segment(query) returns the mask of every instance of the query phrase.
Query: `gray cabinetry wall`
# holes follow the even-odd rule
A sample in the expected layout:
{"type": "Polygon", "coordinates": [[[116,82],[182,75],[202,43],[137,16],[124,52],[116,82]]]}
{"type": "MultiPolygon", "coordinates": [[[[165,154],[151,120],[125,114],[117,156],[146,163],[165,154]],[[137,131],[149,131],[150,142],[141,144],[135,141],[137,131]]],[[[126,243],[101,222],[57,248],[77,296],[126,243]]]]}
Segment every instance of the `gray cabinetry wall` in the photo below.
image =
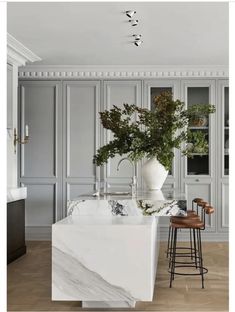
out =
{"type": "MultiPolygon", "coordinates": [[[[92,159],[97,149],[112,138],[110,133],[101,127],[98,111],[110,108],[114,105],[120,106],[124,103],[135,104],[141,107],[151,107],[151,97],[161,89],[172,89],[175,98],[180,98],[188,105],[194,100],[194,87],[195,93],[204,87],[197,100],[202,96],[204,91],[208,93],[208,101],[217,107],[217,113],[210,118],[208,130],[210,149],[208,159],[208,174],[200,174],[194,175],[188,168],[187,159],[182,157],[178,151],[175,152],[175,157],[172,169],[165,183],[166,187],[173,187],[181,189],[186,193],[189,203],[193,197],[202,197],[215,206],[216,212],[208,221],[207,237],[212,240],[227,239],[228,227],[228,176],[222,171],[224,158],[221,153],[224,144],[222,139],[224,128],[220,118],[223,113],[224,89],[228,84],[227,80],[213,79],[193,79],[189,80],[175,79],[126,80],[88,80],[38,81],[21,80],[19,84],[20,122],[20,130],[22,139],[24,135],[25,124],[29,125],[30,143],[21,146],[19,164],[19,183],[28,187],[28,197],[26,201],[26,238],[33,239],[45,239],[50,238],[50,228],[52,223],[66,216],[66,201],[76,197],[81,194],[94,191],[100,179],[105,180],[110,188],[121,189],[127,189],[131,180],[132,169],[128,162],[123,162],[118,172],[117,170],[118,156],[108,162],[108,164],[100,168],[96,168],[92,163],[92,159]],[[188,91],[189,87],[191,91],[191,100],[188,99],[188,91]]],[[[162,225],[162,239],[166,238],[168,223],[165,219],[162,225]]],[[[139,187],[144,186],[140,173],[141,167],[141,161],[137,169],[139,187]]]]}
{"type": "Polygon", "coordinates": [[[25,125],[29,125],[29,143],[20,145],[20,173],[19,171],[20,183],[23,186],[27,186],[28,196],[25,206],[26,212],[26,235],[33,238],[40,234],[42,238],[47,238],[52,223],[58,220],[63,216],[62,205],[62,107],[62,87],[61,82],[55,81],[25,81],[19,83],[20,127],[19,132],[22,139],[25,137],[25,125]]]}
{"type": "MultiPolygon", "coordinates": [[[[141,89],[141,81],[130,81],[104,81],[104,109],[110,110],[114,104],[118,107],[122,107],[123,103],[134,104],[141,107],[142,106],[141,89]]],[[[125,156],[121,157],[117,155],[117,156],[113,158],[108,161],[107,165],[104,166],[104,172],[100,175],[104,174],[104,178],[107,182],[107,186],[111,188],[115,187],[116,189],[125,187],[128,188],[130,187],[128,186],[131,182],[131,178],[133,175],[132,168],[129,162],[124,161],[120,166],[120,168],[117,172],[117,167],[119,160],[125,156]]],[[[109,131],[103,131],[103,136],[105,144],[112,140],[112,133],[109,131]]]]}
{"type": "MultiPolygon", "coordinates": [[[[67,81],[63,83],[63,138],[64,144],[63,157],[64,161],[62,165],[63,169],[63,184],[64,204],[68,200],[82,194],[91,192],[95,190],[95,186],[99,175],[99,171],[92,162],[92,158],[99,146],[99,130],[98,113],[100,110],[100,81],[67,81]]],[[[66,211],[63,209],[65,217],[66,211]]]]}
{"type": "MultiPolygon", "coordinates": [[[[181,80],[181,98],[187,106],[195,104],[206,103],[214,104],[217,110],[216,114],[210,115],[208,123],[205,127],[194,127],[191,131],[198,131],[198,130],[206,132],[208,135],[209,150],[208,155],[199,155],[195,154],[193,159],[187,159],[187,157],[181,157],[181,188],[186,195],[189,203],[191,203],[193,198],[200,197],[204,199],[214,206],[217,204],[215,191],[216,189],[216,177],[217,173],[215,161],[216,159],[216,152],[218,148],[216,140],[216,117],[219,113],[218,108],[218,103],[216,102],[215,85],[215,80],[181,80]]],[[[217,213],[206,218],[207,228],[207,232],[215,232],[216,220],[217,213]]]]}

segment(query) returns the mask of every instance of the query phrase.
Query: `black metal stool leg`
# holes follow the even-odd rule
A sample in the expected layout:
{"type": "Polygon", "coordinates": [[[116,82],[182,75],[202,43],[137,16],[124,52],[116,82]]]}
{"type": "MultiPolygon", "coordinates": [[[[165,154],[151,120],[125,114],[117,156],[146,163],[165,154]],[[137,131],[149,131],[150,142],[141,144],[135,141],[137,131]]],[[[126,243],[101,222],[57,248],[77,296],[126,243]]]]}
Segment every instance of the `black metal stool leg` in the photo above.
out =
{"type": "Polygon", "coordinates": [[[192,242],[192,233],[190,228],[190,245],[191,255],[191,259],[193,259],[193,255],[192,242]]]}
{"type": "Polygon", "coordinates": [[[170,241],[171,237],[170,238],[171,234],[171,228],[169,225],[168,236],[167,250],[167,259],[169,254],[170,241]]]}
{"type": "Polygon", "coordinates": [[[170,242],[169,257],[169,264],[168,269],[170,268],[172,259],[173,242],[173,229],[174,228],[170,227],[170,242]]]}
{"type": "Polygon", "coordinates": [[[204,288],[204,275],[203,260],[202,251],[201,236],[201,230],[199,229],[197,230],[198,234],[197,232],[198,238],[198,244],[199,254],[199,258],[200,264],[199,262],[200,267],[200,271],[202,283],[202,288],[204,288]]]}
{"type": "Polygon", "coordinates": [[[197,255],[196,240],[195,229],[193,229],[193,236],[194,250],[195,263],[196,269],[197,267],[197,255]]]}
{"type": "Polygon", "coordinates": [[[171,289],[172,285],[172,281],[174,280],[175,264],[176,249],[177,235],[177,228],[175,228],[173,234],[173,250],[171,256],[171,269],[170,286],[169,286],[171,289]]]}

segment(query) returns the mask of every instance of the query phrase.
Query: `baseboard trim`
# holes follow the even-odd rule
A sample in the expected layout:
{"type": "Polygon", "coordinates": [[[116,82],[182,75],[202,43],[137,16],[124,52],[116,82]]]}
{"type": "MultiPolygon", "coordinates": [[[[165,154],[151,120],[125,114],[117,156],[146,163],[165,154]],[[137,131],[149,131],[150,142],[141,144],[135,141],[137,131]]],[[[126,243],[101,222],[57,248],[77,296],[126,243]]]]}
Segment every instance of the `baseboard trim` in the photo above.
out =
{"type": "Polygon", "coordinates": [[[25,237],[27,241],[36,240],[42,240],[42,241],[46,240],[50,241],[51,239],[51,226],[26,226],[25,231],[25,237]]]}
{"type": "MultiPolygon", "coordinates": [[[[27,227],[26,228],[26,233],[25,231],[27,241],[32,241],[37,240],[42,241],[46,240],[51,241],[51,226],[29,226],[27,227]]],[[[217,242],[223,242],[223,241],[227,242],[229,239],[229,233],[227,232],[209,232],[203,231],[202,234],[202,240],[204,241],[217,242]]],[[[168,228],[166,227],[161,227],[160,230],[160,240],[163,241],[167,241],[168,237],[168,228]]],[[[189,237],[188,233],[185,231],[183,231],[179,233],[178,238],[180,241],[188,241],[189,237]]]]}

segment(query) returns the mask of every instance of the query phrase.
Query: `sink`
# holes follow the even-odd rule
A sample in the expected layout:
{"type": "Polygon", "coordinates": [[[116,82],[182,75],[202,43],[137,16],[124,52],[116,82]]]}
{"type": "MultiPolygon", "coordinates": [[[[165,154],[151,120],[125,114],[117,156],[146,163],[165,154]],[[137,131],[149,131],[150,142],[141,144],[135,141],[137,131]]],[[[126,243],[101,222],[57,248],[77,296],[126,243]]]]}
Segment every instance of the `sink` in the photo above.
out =
{"type": "Polygon", "coordinates": [[[8,204],[10,202],[19,200],[27,198],[27,187],[20,187],[18,188],[8,188],[7,191],[7,200],[8,204]]]}

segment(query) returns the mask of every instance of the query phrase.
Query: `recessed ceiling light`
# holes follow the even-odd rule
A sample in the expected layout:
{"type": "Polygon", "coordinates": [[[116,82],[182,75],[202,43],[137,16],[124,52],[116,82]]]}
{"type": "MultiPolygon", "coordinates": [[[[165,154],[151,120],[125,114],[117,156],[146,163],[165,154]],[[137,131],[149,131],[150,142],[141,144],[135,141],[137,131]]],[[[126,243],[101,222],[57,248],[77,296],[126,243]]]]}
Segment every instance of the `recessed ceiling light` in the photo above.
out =
{"type": "Polygon", "coordinates": [[[134,17],[132,16],[137,12],[133,10],[128,10],[127,12],[126,10],[126,15],[130,18],[134,17]]]}
{"type": "Polygon", "coordinates": [[[135,38],[135,40],[140,40],[142,35],[140,34],[133,34],[133,35],[135,38]]]}
{"type": "Polygon", "coordinates": [[[139,46],[144,42],[140,40],[139,40],[135,40],[134,42],[135,46],[139,46]]]}
{"type": "Polygon", "coordinates": [[[131,25],[134,26],[138,25],[138,20],[129,20],[130,23],[131,21],[131,25]]]}

